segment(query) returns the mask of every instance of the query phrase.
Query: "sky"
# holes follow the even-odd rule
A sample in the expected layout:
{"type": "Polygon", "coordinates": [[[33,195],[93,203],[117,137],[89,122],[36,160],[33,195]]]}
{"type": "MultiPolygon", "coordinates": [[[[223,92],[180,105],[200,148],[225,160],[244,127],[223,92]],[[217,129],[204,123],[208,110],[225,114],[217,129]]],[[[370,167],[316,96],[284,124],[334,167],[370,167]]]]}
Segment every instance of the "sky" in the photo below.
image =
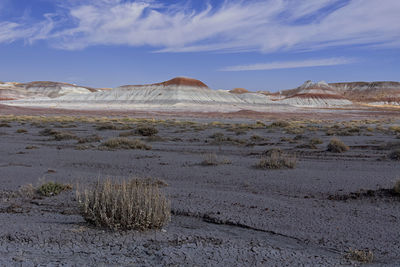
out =
{"type": "Polygon", "coordinates": [[[113,87],[129,84],[142,84],[160,82],[180,75],[199,79],[214,89],[229,89],[240,87],[255,91],[260,90],[274,91],[295,88],[307,80],[333,82],[356,81],[400,81],[400,0],[194,0],[0,0],[0,81],[22,82],[47,80],[65,82],[94,87],[113,87]]]}

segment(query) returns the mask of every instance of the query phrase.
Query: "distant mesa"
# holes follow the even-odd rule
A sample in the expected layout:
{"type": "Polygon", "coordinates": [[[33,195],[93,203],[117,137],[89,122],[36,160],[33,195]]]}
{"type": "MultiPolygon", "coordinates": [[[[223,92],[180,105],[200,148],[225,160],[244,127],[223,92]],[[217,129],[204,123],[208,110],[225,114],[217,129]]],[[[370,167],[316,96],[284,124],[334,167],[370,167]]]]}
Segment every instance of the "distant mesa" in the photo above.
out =
{"type": "Polygon", "coordinates": [[[193,79],[194,78],[181,77],[177,77],[172,79],[161,83],[153,84],[154,85],[159,85],[168,86],[172,85],[181,86],[200,87],[208,88],[208,86],[199,80],[193,79]]]}
{"type": "Polygon", "coordinates": [[[120,88],[125,88],[144,87],[153,86],[172,87],[186,87],[205,88],[209,88],[207,85],[199,80],[191,78],[183,77],[177,77],[170,80],[158,83],[141,85],[126,85],[118,87],[120,88]]]}
{"type": "Polygon", "coordinates": [[[228,92],[235,94],[240,94],[249,93],[251,92],[244,88],[235,88],[231,90],[228,92]]]}

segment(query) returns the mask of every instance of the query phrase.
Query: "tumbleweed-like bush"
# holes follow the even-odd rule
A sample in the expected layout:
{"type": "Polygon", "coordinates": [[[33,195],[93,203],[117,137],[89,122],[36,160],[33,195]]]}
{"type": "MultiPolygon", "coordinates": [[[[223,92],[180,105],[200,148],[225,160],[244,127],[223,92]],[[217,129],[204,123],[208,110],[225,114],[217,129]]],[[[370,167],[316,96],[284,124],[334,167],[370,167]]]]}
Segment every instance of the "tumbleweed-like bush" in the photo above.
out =
{"type": "Polygon", "coordinates": [[[328,151],[336,153],[341,153],[349,150],[349,147],[346,145],[340,140],[336,138],[333,138],[328,145],[327,150],[328,151]]]}
{"type": "Polygon", "coordinates": [[[110,149],[137,149],[150,150],[152,146],[150,146],[138,139],[131,139],[124,137],[118,137],[116,138],[111,138],[102,143],[102,146],[107,148],[110,149]]]}
{"type": "Polygon", "coordinates": [[[272,149],[266,153],[266,156],[263,156],[260,160],[255,166],[256,167],[262,169],[272,169],[291,168],[295,168],[295,167],[297,163],[297,157],[294,155],[285,153],[279,149],[272,149]]]}
{"type": "Polygon", "coordinates": [[[158,132],[158,131],[155,127],[151,126],[150,126],[140,125],[142,126],[138,126],[135,130],[135,133],[144,136],[153,136],[157,134],[158,132]]]}
{"type": "Polygon", "coordinates": [[[160,228],[170,220],[170,202],[159,190],[157,183],[153,183],[147,180],[132,179],[127,181],[117,182],[108,179],[104,181],[98,181],[93,187],[77,193],[77,198],[81,206],[82,214],[85,220],[97,226],[104,227],[116,230],[135,230],[156,229],[160,228]]]}

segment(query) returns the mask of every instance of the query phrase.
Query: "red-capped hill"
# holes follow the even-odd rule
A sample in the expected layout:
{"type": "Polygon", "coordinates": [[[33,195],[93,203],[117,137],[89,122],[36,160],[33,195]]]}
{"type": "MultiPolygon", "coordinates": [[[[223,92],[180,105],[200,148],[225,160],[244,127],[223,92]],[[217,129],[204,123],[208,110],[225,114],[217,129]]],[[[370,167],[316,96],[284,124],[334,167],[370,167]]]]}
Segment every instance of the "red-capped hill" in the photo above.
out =
{"type": "Polygon", "coordinates": [[[228,92],[235,94],[240,94],[249,93],[249,91],[247,89],[243,88],[235,88],[231,90],[228,92]]]}
{"type": "Polygon", "coordinates": [[[208,88],[208,86],[202,82],[198,80],[190,78],[182,77],[177,77],[170,80],[164,82],[152,84],[153,85],[172,86],[170,85],[181,86],[200,87],[208,88]]]}

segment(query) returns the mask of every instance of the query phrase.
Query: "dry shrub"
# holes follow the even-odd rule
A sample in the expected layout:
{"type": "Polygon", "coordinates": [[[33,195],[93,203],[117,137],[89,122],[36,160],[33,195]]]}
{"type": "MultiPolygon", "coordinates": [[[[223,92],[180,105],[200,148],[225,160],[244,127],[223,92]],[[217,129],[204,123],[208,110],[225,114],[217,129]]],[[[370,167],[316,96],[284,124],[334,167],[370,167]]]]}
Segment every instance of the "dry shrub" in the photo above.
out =
{"type": "Polygon", "coordinates": [[[341,153],[349,150],[349,147],[342,142],[341,140],[334,138],[333,137],[327,147],[327,151],[333,152],[336,153],[341,153]]]}
{"type": "Polygon", "coordinates": [[[123,137],[118,137],[116,138],[111,138],[102,143],[103,146],[108,148],[111,149],[137,149],[150,150],[151,146],[148,145],[138,139],[131,139],[123,137]]]}
{"type": "Polygon", "coordinates": [[[16,133],[26,133],[29,132],[25,129],[18,129],[17,128],[16,133]]]}
{"type": "Polygon", "coordinates": [[[41,135],[46,136],[53,136],[54,138],[54,140],[59,141],[64,140],[77,139],[77,137],[75,134],[68,132],[64,131],[60,131],[52,129],[47,128],[39,132],[41,135]]]}
{"type": "Polygon", "coordinates": [[[151,126],[139,126],[135,129],[135,133],[144,136],[153,136],[157,134],[158,132],[158,131],[155,127],[151,126]]]}
{"type": "Polygon", "coordinates": [[[22,186],[19,188],[19,193],[23,198],[27,198],[29,199],[33,198],[36,194],[36,188],[31,184],[27,184],[22,186]]]}
{"type": "Polygon", "coordinates": [[[263,156],[261,159],[256,165],[257,168],[266,169],[272,169],[291,168],[295,168],[295,167],[297,163],[297,158],[295,155],[289,154],[283,152],[279,149],[272,149],[266,153],[266,156],[263,156]]]}
{"type": "Polygon", "coordinates": [[[106,122],[108,123],[101,123],[97,125],[96,129],[100,131],[103,130],[127,130],[132,129],[132,127],[128,125],[122,124],[116,124],[110,123],[106,122]]]}
{"type": "Polygon", "coordinates": [[[350,248],[346,256],[347,259],[356,261],[364,263],[372,263],[374,258],[373,252],[370,250],[362,250],[354,249],[354,250],[350,248]]]}
{"type": "Polygon", "coordinates": [[[397,149],[393,151],[389,154],[389,158],[393,160],[400,161],[400,149],[397,149]]]}
{"type": "Polygon", "coordinates": [[[310,144],[314,144],[315,145],[324,143],[323,142],[321,139],[317,138],[313,138],[310,140],[310,144]]]}
{"type": "Polygon", "coordinates": [[[289,127],[291,124],[287,121],[281,120],[277,120],[279,121],[275,121],[271,123],[269,127],[278,127],[282,128],[289,127]]]}
{"type": "Polygon", "coordinates": [[[140,230],[160,228],[170,220],[170,202],[160,191],[157,184],[142,180],[135,179],[127,181],[123,181],[120,183],[108,179],[104,181],[98,181],[91,189],[87,189],[82,192],[77,191],[77,198],[81,206],[82,214],[85,220],[98,226],[105,227],[112,229],[131,230],[140,230]]]}
{"type": "Polygon", "coordinates": [[[12,126],[10,124],[6,123],[0,123],[0,127],[5,127],[9,128],[12,126]]]}
{"type": "Polygon", "coordinates": [[[208,153],[210,154],[206,154],[203,161],[202,160],[201,165],[206,166],[214,166],[222,164],[231,164],[231,161],[228,159],[219,160],[216,154],[214,153],[208,153]]]}
{"type": "Polygon", "coordinates": [[[98,135],[97,134],[93,134],[93,135],[87,137],[79,138],[78,141],[79,144],[95,142],[100,142],[102,138],[98,135]]]}

